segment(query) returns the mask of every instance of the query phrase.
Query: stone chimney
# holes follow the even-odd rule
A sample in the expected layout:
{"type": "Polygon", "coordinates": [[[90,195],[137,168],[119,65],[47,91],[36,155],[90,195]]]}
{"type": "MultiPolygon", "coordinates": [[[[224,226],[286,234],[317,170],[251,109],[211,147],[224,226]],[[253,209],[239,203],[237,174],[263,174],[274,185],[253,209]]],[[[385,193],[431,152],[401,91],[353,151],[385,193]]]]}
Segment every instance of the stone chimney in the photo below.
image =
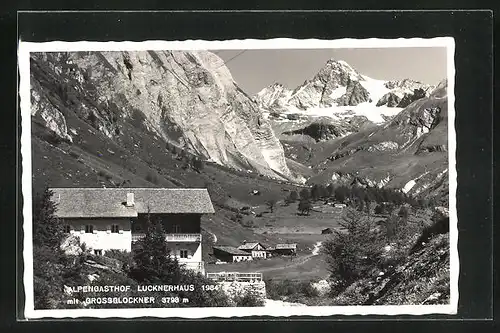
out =
{"type": "Polygon", "coordinates": [[[127,193],[127,197],[126,204],[127,207],[131,207],[134,206],[135,202],[134,204],[134,193],[127,193]]]}

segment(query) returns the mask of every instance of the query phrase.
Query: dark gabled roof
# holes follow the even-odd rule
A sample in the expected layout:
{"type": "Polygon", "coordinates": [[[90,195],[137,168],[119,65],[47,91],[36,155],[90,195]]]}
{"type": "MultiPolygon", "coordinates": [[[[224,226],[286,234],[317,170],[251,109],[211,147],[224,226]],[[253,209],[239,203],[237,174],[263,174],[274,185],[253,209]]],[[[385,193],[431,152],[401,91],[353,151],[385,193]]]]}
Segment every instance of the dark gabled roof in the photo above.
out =
{"type": "Polygon", "coordinates": [[[52,199],[56,204],[56,216],[63,218],[134,217],[139,214],[154,213],[170,213],[174,214],[189,213],[214,213],[214,209],[212,205],[207,189],[150,188],[52,188],[53,195],[52,199]],[[134,193],[134,206],[130,207],[125,206],[128,193],[134,193]]]}
{"type": "Polygon", "coordinates": [[[238,249],[243,250],[253,250],[259,243],[262,247],[264,251],[265,249],[265,247],[261,244],[258,242],[248,242],[239,246],[238,249]]]}
{"type": "Polygon", "coordinates": [[[289,244],[276,244],[275,248],[276,250],[283,249],[296,249],[297,244],[293,243],[289,244]]]}
{"type": "Polygon", "coordinates": [[[213,249],[216,249],[227,253],[233,255],[246,255],[251,256],[251,254],[247,252],[243,251],[231,246],[213,246],[213,249]]]}

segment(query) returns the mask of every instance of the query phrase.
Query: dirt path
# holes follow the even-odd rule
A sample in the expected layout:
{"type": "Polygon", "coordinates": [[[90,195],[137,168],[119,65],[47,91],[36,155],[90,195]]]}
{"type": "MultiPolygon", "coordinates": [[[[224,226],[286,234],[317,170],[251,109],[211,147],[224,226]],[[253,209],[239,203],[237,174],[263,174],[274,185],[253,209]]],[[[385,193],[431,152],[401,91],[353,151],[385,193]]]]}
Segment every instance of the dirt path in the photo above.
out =
{"type": "Polygon", "coordinates": [[[258,272],[265,273],[273,272],[274,273],[281,271],[288,270],[291,268],[297,267],[303,265],[315,256],[319,255],[319,253],[322,243],[323,242],[319,241],[314,245],[313,251],[312,249],[312,253],[304,256],[294,258],[288,262],[283,266],[278,266],[262,268],[257,270],[258,272]]]}
{"type": "Polygon", "coordinates": [[[216,244],[218,239],[217,238],[216,234],[212,232],[208,231],[212,236],[213,238],[213,244],[216,244]]]}
{"type": "Polygon", "coordinates": [[[282,270],[288,270],[289,268],[296,267],[302,265],[312,258],[315,254],[311,254],[303,256],[290,260],[289,263],[288,263],[283,266],[273,267],[269,267],[258,269],[257,271],[262,273],[267,272],[273,271],[274,272],[282,270]]]}
{"type": "Polygon", "coordinates": [[[316,242],[312,251],[312,255],[318,255],[322,245],[322,243],[323,242],[320,241],[316,242]]]}

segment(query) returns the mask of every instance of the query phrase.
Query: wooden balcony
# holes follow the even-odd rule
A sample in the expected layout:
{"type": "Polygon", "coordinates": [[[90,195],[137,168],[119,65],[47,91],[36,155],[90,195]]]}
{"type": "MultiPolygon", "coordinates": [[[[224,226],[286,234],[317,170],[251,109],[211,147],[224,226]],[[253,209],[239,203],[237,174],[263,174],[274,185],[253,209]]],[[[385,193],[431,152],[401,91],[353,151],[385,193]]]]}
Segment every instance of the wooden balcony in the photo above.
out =
{"type": "Polygon", "coordinates": [[[176,233],[174,234],[166,234],[166,238],[167,242],[201,242],[201,234],[192,234],[176,233]]]}
{"type": "Polygon", "coordinates": [[[204,263],[203,261],[199,262],[180,261],[179,261],[179,265],[184,267],[184,268],[192,270],[197,272],[204,273],[204,263]]]}
{"type": "MultiPolygon", "coordinates": [[[[174,234],[167,234],[166,233],[165,238],[167,242],[201,242],[201,234],[192,234],[180,233],[176,233],[174,234]]],[[[132,233],[132,242],[135,242],[140,239],[146,236],[145,235],[144,233],[132,233]]]]}

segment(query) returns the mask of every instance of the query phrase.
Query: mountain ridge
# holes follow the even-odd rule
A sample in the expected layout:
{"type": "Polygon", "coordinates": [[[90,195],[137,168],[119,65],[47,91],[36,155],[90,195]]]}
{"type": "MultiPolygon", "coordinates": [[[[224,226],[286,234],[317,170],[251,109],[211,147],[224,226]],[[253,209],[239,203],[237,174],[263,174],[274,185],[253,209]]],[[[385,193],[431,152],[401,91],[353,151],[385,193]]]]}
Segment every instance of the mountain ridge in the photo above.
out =
{"type": "Polygon", "coordinates": [[[382,123],[386,121],[385,117],[390,117],[407,106],[413,101],[428,95],[434,86],[410,79],[394,80],[378,80],[361,74],[346,62],[342,60],[336,60],[332,58],[310,79],[306,80],[294,89],[288,89],[283,84],[275,82],[259,91],[253,98],[264,114],[274,114],[279,119],[295,113],[312,117],[327,116],[333,119],[350,117],[347,111],[359,116],[364,116],[370,121],[376,123],[382,123]]]}
{"type": "Polygon", "coordinates": [[[420,197],[439,197],[443,204],[447,204],[448,164],[448,109],[446,89],[448,83],[444,79],[429,96],[416,100],[393,118],[386,123],[348,135],[328,144],[322,143],[321,147],[316,148],[317,152],[307,164],[315,166],[318,174],[308,179],[309,184],[330,182],[339,183],[355,184],[366,186],[389,187],[401,189],[405,193],[420,197]]]}

